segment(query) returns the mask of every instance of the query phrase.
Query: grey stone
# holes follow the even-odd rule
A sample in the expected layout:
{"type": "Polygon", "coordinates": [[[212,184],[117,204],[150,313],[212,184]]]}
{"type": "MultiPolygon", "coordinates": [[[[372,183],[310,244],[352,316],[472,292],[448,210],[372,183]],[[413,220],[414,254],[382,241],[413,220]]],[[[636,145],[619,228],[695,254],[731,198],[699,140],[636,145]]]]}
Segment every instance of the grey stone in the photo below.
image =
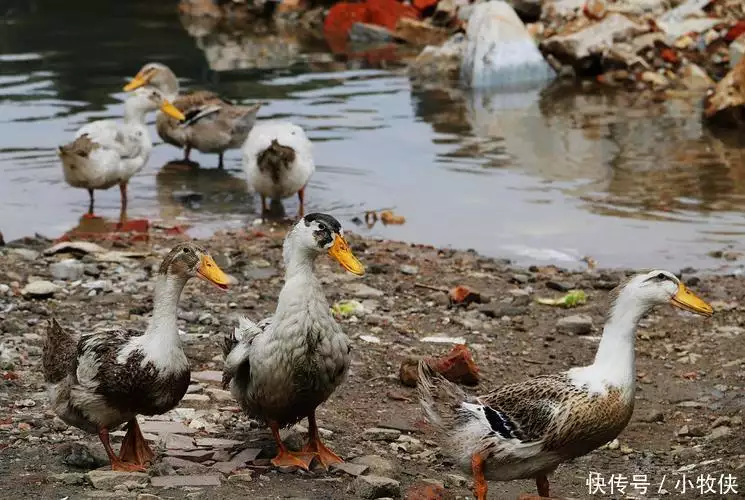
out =
{"type": "Polygon", "coordinates": [[[353,296],[361,298],[375,298],[384,296],[386,294],[382,291],[374,288],[362,283],[353,283],[346,286],[345,289],[350,292],[353,296]]]}
{"type": "Polygon", "coordinates": [[[163,500],[159,496],[147,493],[140,493],[136,498],[136,500],[163,500]]]}
{"type": "Polygon", "coordinates": [[[222,382],[222,372],[215,370],[205,370],[191,373],[191,378],[198,381],[203,382],[209,382],[218,383],[218,384],[222,382]]]}
{"type": "Polygon", "coordinates": [[[591,333],[593,326],[593,319],[588,315],[581,314],[583,315],[574,315],[561,318],[557,323],[557,330],[562,333],[570,333],[579,335],[583,335],[591,333]]]}
{"type": "Polygon", "coordinates": [[[444,479],[445,484],[450,487],[465,487],[468,483],[468,479],[461,475],[455,474],[445,474],[444,479]]]}
{"type": "Polygon", "coordinates": [[[62,473],[58,474],[54,474],[49,477],[55,481],[60,482],[66,485],[79,485],[85,483],[85,474],[81,473],[62,473]]]}
{"type": "Polygon", "coordinates": [[[418,266],[404,264],[400,266],[400,269],[401,273],[408,275],[414,275],[418,274],[419,270],[418,266]]]}
{"type": "Polygon", "coordinates": [[[95,489],[112,490],[116,486],[128,482],[141,483],[145,483],[149,480],[149,476],[145,473],[141,472],[126,472],[106,470],[94,470],[85,474],[88,480],[95,489]]]}
{"type": "Polygon", "coordinates": [[[389,497],[396,498],[400,496],[400,482],[390,478],[372,475],[360,476],[356,478],[352,484],[353,490],[358,497],[366,499],[377,499],[385,497],[389,497]]]}
{"type": "Polygon", "coordinates": [[[165,447],[169,450],[192,450],[195,448],[194,439],[190,437],[178,434],[165,434],[165,447]]]}
{"type": "Polygon", "coordinates": [[[356,477],[361,475],[370,468],[367,465],[343,462],[341,463],[337,463],[330,466],[331,470],[340,470],[348,474],[356,477]]]}
{"type": "Polygon", "coordinates": [[[221,482],[221,479],[219,475],[211,474],[198,474],[196,475],[172,476],[156,476],[152,478],[151,483],[153,487],[171,488],[172,487],[193,487],[216,486],[220,486],[221,482]]]}
{"type": "Polygon", "coordinates": [[[46,280],[39,280],[28,284],[22,289],[21,293],[25,296],[36,298],[49,298],[62,289],[60,287],[46,280]]]}
{"type": "Polygon", "coordinates": [[[731,434],[731,428],[723,425],[715,428],[706,438],[710,440],[715,440],[727,437],[731,434]]]}
{"type": "Polygon", "coordinates": [[[664,413],[659,410],[651,410],[646,414],[638,419],[642,422],[650,423],[663,422],[664,420],[664,413]]]}
{"type": "Polygon", "coordinates": [[[232,483],[239,484],[247,483],[252,482],[253,478],[251,473],[243,472],[238,474],[234,474],[228,477],[228,481],[232,483]]]}
{"type": "Polygon", "coordinates": [[[387,28],[372,24],[358,22],[353,24],[349,32],[349,40],[353,42],[364,43],[389,42],[393,40],[393,34],[387,28]]]}
{"type": "Polygon", "coordinates": [[[368,467],[371,474],[383,476],[397,476],[397,466],[391,461],[377,455],[364,455],[351,460],[351,463],[365,465],[368,467]]]}
{"type": "Polygon", "coordinates": [[[62,453],[62,462],[67,465],[83,469],[94,469],[108,464],[108,460],[94,452],[93,452],[86,446],[80,443],[70,443],[62,453]]]}
{"type": "Polygon", "coordinates": [[[197,446],[202,447],[227,448],[231,448],[243,444],[242,441],[233,440],[229,439],[213,438],[197,438],[196,441],[197,446]]]}
{"type": "Polygon", "coordinates": [[[83,277],[85,265],[76,259],[66,259],[50,265],[50,272],[53,277],[58,280],[68,280],[72,281],[80,279],[83,277]]]}
{"type": "Polygon", "coordinates": [[[178,470],[182,474],[202,474],[207,473],[210,471],[209,467],[193,461],[171,456],[167,456],[163,458],[162,463],[166,464],[178,470]]]}
{"type": "Polygon", "coordinates": [[[179,422],[171,421],[147,420],[140,423],[140,428],[143,433],[168,434],[194,434],[196,431],[179,422]]]}
{"type": "MultiPolygon", "coordinates": [[[[213,455],[215,454],[215,450],[208,449],[200,450],[169,449],[166,452],[166,456],[176,457],[195,462],[201,462],[212,459],[213,455]]],[[[189,441],[193,443],[193,442],[189,437],[189,441]]]]}
{"type": "Polygon", "coordinates": [[[364,430],[362,437],[367,440],[374,441],[393,441],[397,440],[401,433],[400,431],[394,429],[384,428],[377,428],[369,428],[364,430]]]}
{"type": "Polygon", "coordinates": [[[554,56],[561,61],[565,61],[569,63],[576,63],[595,54],[600,54],[613,46],[616,40],[629,38],[635,34],[645,32],[647,28],[640,27],[621,14],[613,13],[601,21],[593,24],[577,32],[567,35],[556,35],[544,40],[541,44],[542,51],[554,56]]]}
{"type": "Polygon", "coordinates": [[[36,260],[39,256],[39,252],[30,249],[20,248],[11,249],[11,253],[17,255],[23,259],[23,260],[32,261],[36,260]]]}
{"type": "Polygon", "coordinates": [[[207,388],[205,391],[214,401],[219,402],[229,402],[234,400],[232,394],[228,391],[220,389],[214,388],[207,388]]]}
{"type": "Polygon", "coordinates": [[[522,316],[528,314],[528,307],[524,306],[518,306],[510,304],[496,303],[491,303],[480,306],[478,310],[483,314],[491,318],[500,318],[504,316],[522,316]]]}

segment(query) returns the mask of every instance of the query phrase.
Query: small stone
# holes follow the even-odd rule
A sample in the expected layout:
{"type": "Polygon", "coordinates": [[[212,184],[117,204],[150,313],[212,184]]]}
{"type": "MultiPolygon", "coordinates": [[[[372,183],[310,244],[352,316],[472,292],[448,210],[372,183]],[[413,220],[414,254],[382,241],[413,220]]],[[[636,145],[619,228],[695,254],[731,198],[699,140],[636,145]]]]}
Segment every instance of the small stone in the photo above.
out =
{"type": "Polygon", "coordinates": [[[48,281],[43,280],[39,280],[28,284],[21,291],[22,295],[34,298],[49,298],[62,289],[60,287],[48,281]]]}
{"type": "Polygon", "coordinates": [[[640,418],[640,421],[643,422],[649,423],[664,422],[664,413],[659,410],[653,409],[640,418]]]}
{"type": "Polygon", "coordinates": [[[80,443],[70,443],[62,453],[62,461],[64,464],[82,469],[94,469],[108,464],[108,460],[94,453],[86,446],[80,443]]]}
{"type": "Polygon", "coordinates": [[[578,335],[585,335],[591,333],[593,326],[593,319],[588,315],[581,314],[583,315],[574,315],[561,318],[557,323],[557,330],[562,333],[570,333],[578,335]]]}
{"type": "Polygon", "coordinates": [[[730,423],[730,418],[726,416],[721,416],[717,418],[716,418],[712,424],[711,425],[711,429],[715,429],[722,426],[731,424],[730,423]]]}
{"type": "MultiPolygon", "coordinates": [[[[201,462],[212,459],[212,458],[216,451],[207,449],[203,450],[193,450],[171,449],[169,448],[166,452],[166,456],[170,456],[196,462],[201,462]]],[[[189,440],[193,448],[193,442],[190,438],[189,440]]]]}
{"type": "Polygon", "coordinates": [[[369,468],[369,472],[374,475],[389,476],[397,476],[397,468],[394,463],[384,458],[377,455],[364,455],[366,456],[357,457],[350,461],[351,463],[365,465],[369,468]]]}
{"type": "Polygon", "coordinates": [[[220,402],[229,402],[234,400],[232,394],[228,391],[220,389],[214,388],[207,388],[205,392],[215,401],[220,402]]]}
{"type": "Polygon", "coordinates": [[[501,303],[491,303],[480,306],[478,310],[489,318],[501,318],[505,316],[511,317],[516,316],[525,316],[528,312],[528,307],[501,303]]]}
{"type": "Polygon", "coordinates": [[[190,437],[178,434],[166,434],[165,437],[165,447],[169,450],[192,450],[195,448],[194,439],[190,437]]]}
{"type": "Polygon", "coordinates": [[[224,448],[231,448],[238,445],[245,444],[241,441],[233,440],[229,439],[213,438],[197,438],[196,441],[197,446],[201,447],[224,448]]]}
{"type": "Polygon", "coordinates": [[[731,427],[723,425],[714,429],[707,437],[708,440],[715,440],[727,437],[731,434],[731,427]]]}
{"type": "Polygon", "coordinates": [[[331,470],[339,470],[356,477],[361,475],[370,468],[366,465],[344,462],[341,463],[335,463],[330,466],[331,470]]]}
{"type": "Polygon", "coordinates": [[[613,439],[609,444],[608,442],[607,448],[610,450],[616,450],[620,448],[620,441],[617,439],[613,439]]]}
{"type": "Polygon", "coordinates": [[[418,274],[419,270],[418,266],[404,264],[400,266],[400,269],[401,273],[408,275],[414,275],[418,274]]]}
{"type": "Polygon", "coordinates": [[[140,493],[136,498],[136,500],[163,500],[159,496],[147,493],[140,493]]]}
{"type": "Polygon", "coordinates": [[[195,407],[205,406],[211,402],[209,396],[202,394],[191,394],[187,393],[182,399],[182,403],[184,406],[195,407]]]}
{"type": "Polygon", "coordinates": [[[378,499],[384,497],[391,497],[395,498],[400,496],[400,484],[397,480],[379,476],[369,475],[367,476],[360,476],[356,478],[352,484],[353,490],[358,497],[366,499],[378,499]]]}
{"type": "Polygon", "coordinates": [[[222,382],[222,372],[215,370],[207,370],[203,371],[193,372],[191,375],[191,379],[203,382],[213,382],[218,384],[222,382]]]}
{"type": "Polygon", "coordinates": [[[85,474],[79,473],[62,473],[58,474],[54,474],[49,477],[55,481],[60,482],[66,485],[79,485],[85,483],[85,474]]]}
{"type": "Polygon", "coordinates": [[[173,476],[155,476],[150,480],[153,487],[171,488],[174,487],[195,487],[216,486],[220,486],[221,482],[221,479],[219,475],[209,474],[201,474],[197,475],[173,476]]]}
{"type": "Polygon", "coordinates": [[[468,479],[463,476],[456,474],[445,474],[444,478],[445,484],[451,487],[465,487],[468,483],[468,479]]]}
{"type": "Polygon", "coordinates": [[[36,260],[39,256],[39,252],[30,249],[20,248],[16,248],[11,250],[11,254],[17,255],[23,259],[23,260],[32,261],[36,260]]]}
{"type": "Polygon", "coordinates": [[[242,473],[230,475],[228,478],[229,482],[237,484],[243,484],[248,483],[253,481],[252,474],[243,472],[242,473]]]}
{"type": "Polygon", "coordinates": [[[528,283],[530,278],[528,275],[522,274],[513,274],[511,277],[511,281],[515,283],[522,284],[526,284],[528,283]]]}
{"type": "Polygon", "coordinates": [[[50,265],[50,272],[53,277],[58,280],[69,280],[71,281],[80,279],[83,277],[85,265],[76,259],[66,259],[50,265]]]}
{"type": "Polygon", "coordinates": [[[575,284],[567,282],[555,281],[551,280],[546,283],[546,287],[550,289],[562,292],[566,292],[575,288],[575,284]]]}
{"type": "Polygon", "coordinates": [[[364,430],[363,434],[363,438],[370,441],[394,441],[398,439],[402,432],[394,429],[380,428],[369,428],[364,430]]]}
{"type": "Polygon", "coordinates": [[[145,473],[141,472],[125,472],[106,470],[94,470],[85,474],[88,480],[95,489],[112,490],[116,486],[130,481],[137,484],[141,483],[145,483],[149,480],[149,476],[145,473]]]}
{"type": "Polygon", "coordinates": [[[189,474],[203,474],[209,472],[209,468],[206,466],[193,461],[171,456],[167,456],[163,458],[162,463],[166,464],[178,470],[182,474],[186,473],[189,474]]]}
{"type": "Polygon", "coordinates": [[[353,283],[348,285],[344,288],[354,296],[360,298],[375,298],[384,296],[386,294],[382,291],[374,288],[367,285],[363,283],[353,283]]]}
{"type": "Polygon", "coordinates": [[[139,424],[140,428],[143,433],[166,434],[194,434],[196,431],[184,425],[183,423],[170,421],[163,421],[147,420],[139,424]]]}

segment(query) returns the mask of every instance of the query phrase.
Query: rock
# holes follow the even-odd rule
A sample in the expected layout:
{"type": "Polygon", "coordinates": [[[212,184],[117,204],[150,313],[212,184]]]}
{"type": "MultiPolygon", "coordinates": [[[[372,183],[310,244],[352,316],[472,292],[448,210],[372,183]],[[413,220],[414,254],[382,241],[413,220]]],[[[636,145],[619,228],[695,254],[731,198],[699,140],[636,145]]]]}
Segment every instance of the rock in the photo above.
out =
{"type": "Polygon", "coordinates": [[[490,303],[479,307],[479,311],[488,317],[495,318],[500,318],[506,316],[522,316],[528,314],[528,307],[524,306],[517,306],[509,304],[499,303],[490,303]]]}
{"type": "Polygon", "coordinates": [[[641,79],[642,81],[651,85],[655,88],[661,88],[669,86],[669,80],[663,75],[659,73],[652,71],[646,71],[641,74],[641,79]]]}
{"type": "Polygon", "coordinates": [[[395,38],[406,42],[412,45],[425,46],[440,45],[448,39],[451,33],[449,30],[435,26],[429,23],[409,18],[403,17],[398,20],[395,32],[395,38]]]}
{"type": "Polygon", "coordinates": [[[730,418],[726,416],[720,416],[714,420],[711,425],[712,430],[722,426],[730,424],[730,418]]]}
{"type": "Polygon", "coordinates": [[[238,453],[228,461],[220,462],[215,463],[212,467],[216,470],[225,474],[230,474],[236,469],[256,459],[262,451],[260,448],[248,448],[250,449],[245,449],[238,453]]]}
{"type": "Polygon", "coordinates": [[[193,461],[171,456],[167,456],[162,459],[162,463],[178,470],[180,474],[202,474],[210,472],[209,467],[193,461]]]}
{"type": "Polygon", "coordinates": [[[208,449],[202,450],[193,450],[173,449],[169,449],[172,447],[167,447],[169,448],[166,452],[166,456],[170,456],[196,462],[202,462],[211,459],[215,453],[215,450],[208,449]]]}
{"type": "Polygon", "coordinates": [[[745,127],[745,57],[738,62],[738,63],[716,86],[712,95],[707,96],[704,101],[704,117],[710,124],[729,127],[745,127]]]}
{"type": "Polygon", "coordinates": [[[567,292],[575,288],[577,286],[573,283],[558,281],[550,280],[546,283],[546,287],[550,289],[562,292],[567,292]]]}
{"type": "Polygon", "coordinates": [[[452,492],[445,490],[443,484],[433,480],[422,480],[414,484],[407,489],[404,496],[406,500],[454,500],[455,496],[452,492]]]}
{"type": "Polygon", "coordinates": [[[590,316],[582,314],[583,315],[574,315],[561,318],[557,323],[557,330],[562,333],[569,333],[579,335],[583,335],[591,333],[593,326],[593,321],[590,316]]]}
{"type": "Polygon", "coordinates": [[[731,434],[731,428],[725,425],[715,428],[710,434],[706,436],[708,440],[715,440],[727,437],[731,434]]]}
{"type": "Polygon", "coordinates": [[[469,18],[466,37],[467,43],[461,70],[461,79],[472,88],[486,88],[505,87],[544,83],[555,78],[556,74],[536,46],[532,37],[511,6],[505,2],[496,0],[475,5],[469,18]]]}
{"type": "Polygon", "coordinates": [[[404,264],[400,266],[400,272],[407,275],[414,275],[418,274],[419,270],[418,266],[404,264]]]}
{"type": "Polygon", "coordinates": [[[163,500],[159,496],[147,493],[140,493],[136,498],[136,500],[163,500]]]}
{"type": "Polygon", "coordinates": [[[39,256],[39,252],[30,249],[22,248],[15,248],[11,250],[11,254],[16,255],[27,261],[32,261],[36,260],[39,256]]]}
{"type": "Polygon", "coordinates": [[[384,296],[385,294],[383,291],[373,288],[363,283],[353,283],[345,286],[346,290],[356,297],[361,298],[375,298],[384,296]]]}
{"type": "Polygon", "coordinates": [[[216,486],[220,486],[221,482],[221,478],[219,475],[211,474],[194,474],[196,475],[173,476],[155,476],[150,480],[153,487],[171,488],[174,487],[193,487],[216,486]]]}
{"type": "Polygon", "coordinates": [[[681,70],[681,82],[688,90],[699,91],[705,91],[715,86],[715,83],[701,67],[692,63],[687,63],[681,70]]]}
{"type": "Polygon", "coordinates": [[[356,477],[361,475],[370,468],[367,465],[344,462],[338,463],[330,465],[331,470],[340,470],[348,474],[356,477]]]}
{"type": "Polygon", "coordinates": [[[369,44],[369,43],[390,42],[394,39],[392,32],[385,27],[372,24],[358,22],[353,24],[348,34],[349,40],[353,42],[369,44]]]}
{"type": "Polygon", "coordinates": [[[155,420],[145,420],[139,424],[140,428],[143,433],[166,434],[194,434],[196,431],[179,422],[155,420]]]}
{"type": "Polygon", "coordinates": [[[150,477],[145,473],[141,472],[125,472],[106,470],[94,470],[85,474],[88,480],[95,489],[111,490],[115,487],[124,483],[132,482],[136,484],[146,484],[150,477]]]}
{"type": "Polygon", "coordinates": [[[374,475],[387,476],[397,476],[397,468],[394,463],[384,458],[377,455],[366,455],[364,456],[357,457],[351,461],[351,463],[368,466],[369,472],[374,475]]]}
{"type": "Polygon", "coordinates": [[[445,484],[451,487],[463,487],[467,486],[468,482],[467,478],[461,475],[455,474],[445,474],[444,477],[445,484]]]}
{"type": "Polygon", "coordinates": [[[639,27],[621,14],[613,13],[600,22],[591,25],[583,30],[567,35],[558,34],[543,41],[540,46],[544,52],[557,58],[560,62],[571,65],[580,69],[585,60],[592,57],[600,57],[607,51],[614,46],[615,40],[630,38],[634,33],[646,31],[646,28],[639,27]]]}
{"type": "Polygon", "coordinates": [[[397,440],[401,433],[400,431],[394,429],[380,428],[369,428],[364,430],[362,437],[367,440],[372,441],[393,441],[397,440]]]}
{"type": "Polygon", "coordinates": [[[664,420],[664,413],[659,410],[655,409],[651,410],[639,419],[642,422],[650,423],[663,422],[664,420]]]}
{"type": "Polygon", "coordinates": [[[352,484],[352,488],[357,496],[364,499],[377,499],[385,497],[397,498],[400,494],[400,483],[396,480],[380,476],[370,475],[368,476],[360,476],[356,478],[352,484]]]}
{"type": "Polygon", "coordinates": [[[75,259],[66,259],[50,265],[50,272],[53,277],[58,280],[77,280],[83,277],[85,268],[84,264],[75,259]]]}
{"type": "Polygon", "coordinates": [[[233,440],[229,439],[213,438],[197,438],[196,441],[197,446],[201,447],[224,448],[231,448],[243,444],[242,441],[233,440]]]}
{"type": "Polygon", "coordinates": [[[232,394],[228,391],[220,389],[214,388],[207,388],[205,392],[216,402],[229,402],[234,400],[232,394]]]}
{"type": "Polygon", "coordinates": [[[60,482],[66,485],[80,485],[85,483],[85,474],[79,473],[61,473],[59,474],[54,474],[50,475],[50,478],[55,481],[60,482]]]}
{"type": "Polygon", "coordinates": [[[83,469],[93,469],[109,464],[108,460],[103,457],[93,453],[88,447],[80,443],[70,443],[69,445],[65,445],[65,449],[62,450],[62,462],[67,465],[83,469]]]}
{"type": "Polygon", "coordinates": [[[191,377],[194,381],[195,380],[202,382],[211,382],[221,384],[222,380],[222,372],[215,370],[206,370],[204,371],[192,372],[191,377]]]}
{"type": "Polygon", "coordinates": [[[459,33],[450,38],[446,43],[441,46],[426,46],[414,61],[410,62],[408,69],[409,76],[417,80],[424,82],[439,81],[454,82],[459,79],[460,69],[466,44],[464,35],[459,33]]]}
{"type": "Polygon", "coordinates": [[[56,293],[60,291],[60,287],[48,281],[40,280],[28,284],[22,289],[21,293],[25,296],[39,299],[52,297],[56,293]]]}
{"type": "Polygon", "coordinates": [[[238,485],[248,483],[253,481],[252,473],[240,472],[242,473],[230,475],[227,480],[231,483],[238,484],[238,485]]]}
{"type": "Polygon", "coordinates": [[[195,446],[193,438],[186,436],[178,434],[166,434],[165,437],[165,445],[168,450],[193,450],[195,446]]]}

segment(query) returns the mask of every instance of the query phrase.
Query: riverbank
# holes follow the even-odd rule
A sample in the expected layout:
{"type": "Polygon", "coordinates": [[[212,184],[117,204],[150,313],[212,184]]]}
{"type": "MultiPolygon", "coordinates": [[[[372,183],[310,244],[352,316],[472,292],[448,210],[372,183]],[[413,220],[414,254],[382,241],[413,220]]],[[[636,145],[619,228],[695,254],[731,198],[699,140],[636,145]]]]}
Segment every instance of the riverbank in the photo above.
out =
{"type": "MultiPolygon", "coordinates": [[[[433,336],[465,341],[479,370],[479,392],[529,376],[557,371],[592,360],[607,309],[608,293],[627,274],[622,270],[569,272],[552,267],[516,268],[503,261],[481,257],[473,253],[350,237],[351,247],[368,268],[362,279],[343,273],[336,264],[321,256],[317,266],[331,304],[344,300],[357,300],[356,312],[339,320],[352,341],[353,362],[347,381],[318,412],[329,446],[354,466],[330,472],[280,473],[267,465],[274,451],[270,435],[238,412],[233,399],[219,388],[220,339],[242,313],[256,320],[272,312],[282,282],[281,249],[284,229],[259,226],[248,232],[221,233],[201,242],[239,283],[225,295],[200,283],[190,283],[182,296],[179,325],[194,374],[190,392],[177,409],[142,426],[148,438],[160,443],[160,458],[146,475],[123,476],[92,470],[105,464],[98,440],[63,424],[49,410],[39,362],[46,318],[53,312],[63,325],[85,331],[102,322],[144,327],[151,307],[152,275],[164,253],[182,237],[154,229],[149,242],[49,253],[52,242],[37,237],[10,243],[0,251],[0,358],[2,373],[0,396],[0,486],[9,498],[141,498],[236,498],[358,498],[379,487],[381,496],[402,496],[423,480],[442,481],[447,497],[468,497],[469,476],[444,462],[434,438],[422,429],[414,390],[399,381],[399,364],[409,356],[445,356],[451,344],[431,342],[433,336]],[[484,303],[452,308],[444,291],[461,284],[481,293],[484,303]],[[568,309],[538,304],[536,298],[559,298],[569,289],[583,289],[587,303],[568,309]],[[380,484],[364,477],[370,473],[391,479],[380,484]],[[165,490],[160,485],[184,484],[165,490]]],[[[745,348],[741,339],[745,285],[736,277],[699,275],[688,269],[682,276],[695,292],[713,304],[716,315],[707,320],[663,306],[645,318],[637,333],[637,403],[632,421],[615,444],[561,467],[552,478],[553,493],[562,498],[592,498],[585,484],[589,471],[622,475],[646,474],[651,486],[645,498],[655,498],[661,479],[672,496],[680,495],[682,473],[695,484],[699,474],[745,476],[742,424],[745,397],[745,348]]],[[[534,485],[528,481],[490,484],[490,498],[515,498],[520,491],[533,492],[534,485]]],[[[288,441],[298,443],[300,435],[290,430],[288,441]]]]}

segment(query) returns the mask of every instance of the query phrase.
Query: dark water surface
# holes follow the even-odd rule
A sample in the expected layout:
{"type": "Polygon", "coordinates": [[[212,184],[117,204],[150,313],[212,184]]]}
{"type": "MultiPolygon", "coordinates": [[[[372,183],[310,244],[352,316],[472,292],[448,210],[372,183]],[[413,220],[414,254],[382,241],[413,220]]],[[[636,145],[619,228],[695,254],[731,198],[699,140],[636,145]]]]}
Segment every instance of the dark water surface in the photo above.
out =
{"type": "MultiPolygon", "coordinates": [[[[722,262],[708,257],[708,252],[733,244],[739,250],[745,227],[742,210],[745,205],[745,140],[723,141],[701,128],[696,99],[652,103],[627,95],[588,94],[551,90],[483,95],[459,91],[414,89],[401,69],[369,69],[370,64],[330,55],[318,44],[310,45],[285,37],[279,44],[266,37],[210,35],[205,27],[181,24],[173,1],[19,1],[2,16],[0,32],[0,227],[7,240],[37,232],[54,237],[74,226],[87,207],[87,192],[66,186],[54,148],[69,141],[78,127],[93,119],[122,117],[123,85],[145,61],[158,60],[170,66],[188,87],[211,88],[238,102],[266,101],[259,119],[291,117],[314,139],[318,169],[307,191],[308,209],[335,213],[345,224],[368,209],[393,208],[408,219],[406,225],[355,229],[375,236],[477,250],[483,254],[514,258],[522,263],[547,262],[571,265],[587,254],[604,266],[718,268],[722,262]]],[[[226,154],[226,171],[216,170],[216,156],[194,154],[202,169],[190,170],[167,164],[181,156],[175,148],[161,143],[151,128],[156,144],[147,167],[130,181],[131,215],[193,223],[195,235],[248,224],[256,217],[258,201],[246,191],[238,149],[226,154]]],[[[97,213],[114,218],[118,213],[119,191],[97,192],[97,213]]],[[[296,210],[295,200],[285,202],[290,215],[296,210]]]]}

